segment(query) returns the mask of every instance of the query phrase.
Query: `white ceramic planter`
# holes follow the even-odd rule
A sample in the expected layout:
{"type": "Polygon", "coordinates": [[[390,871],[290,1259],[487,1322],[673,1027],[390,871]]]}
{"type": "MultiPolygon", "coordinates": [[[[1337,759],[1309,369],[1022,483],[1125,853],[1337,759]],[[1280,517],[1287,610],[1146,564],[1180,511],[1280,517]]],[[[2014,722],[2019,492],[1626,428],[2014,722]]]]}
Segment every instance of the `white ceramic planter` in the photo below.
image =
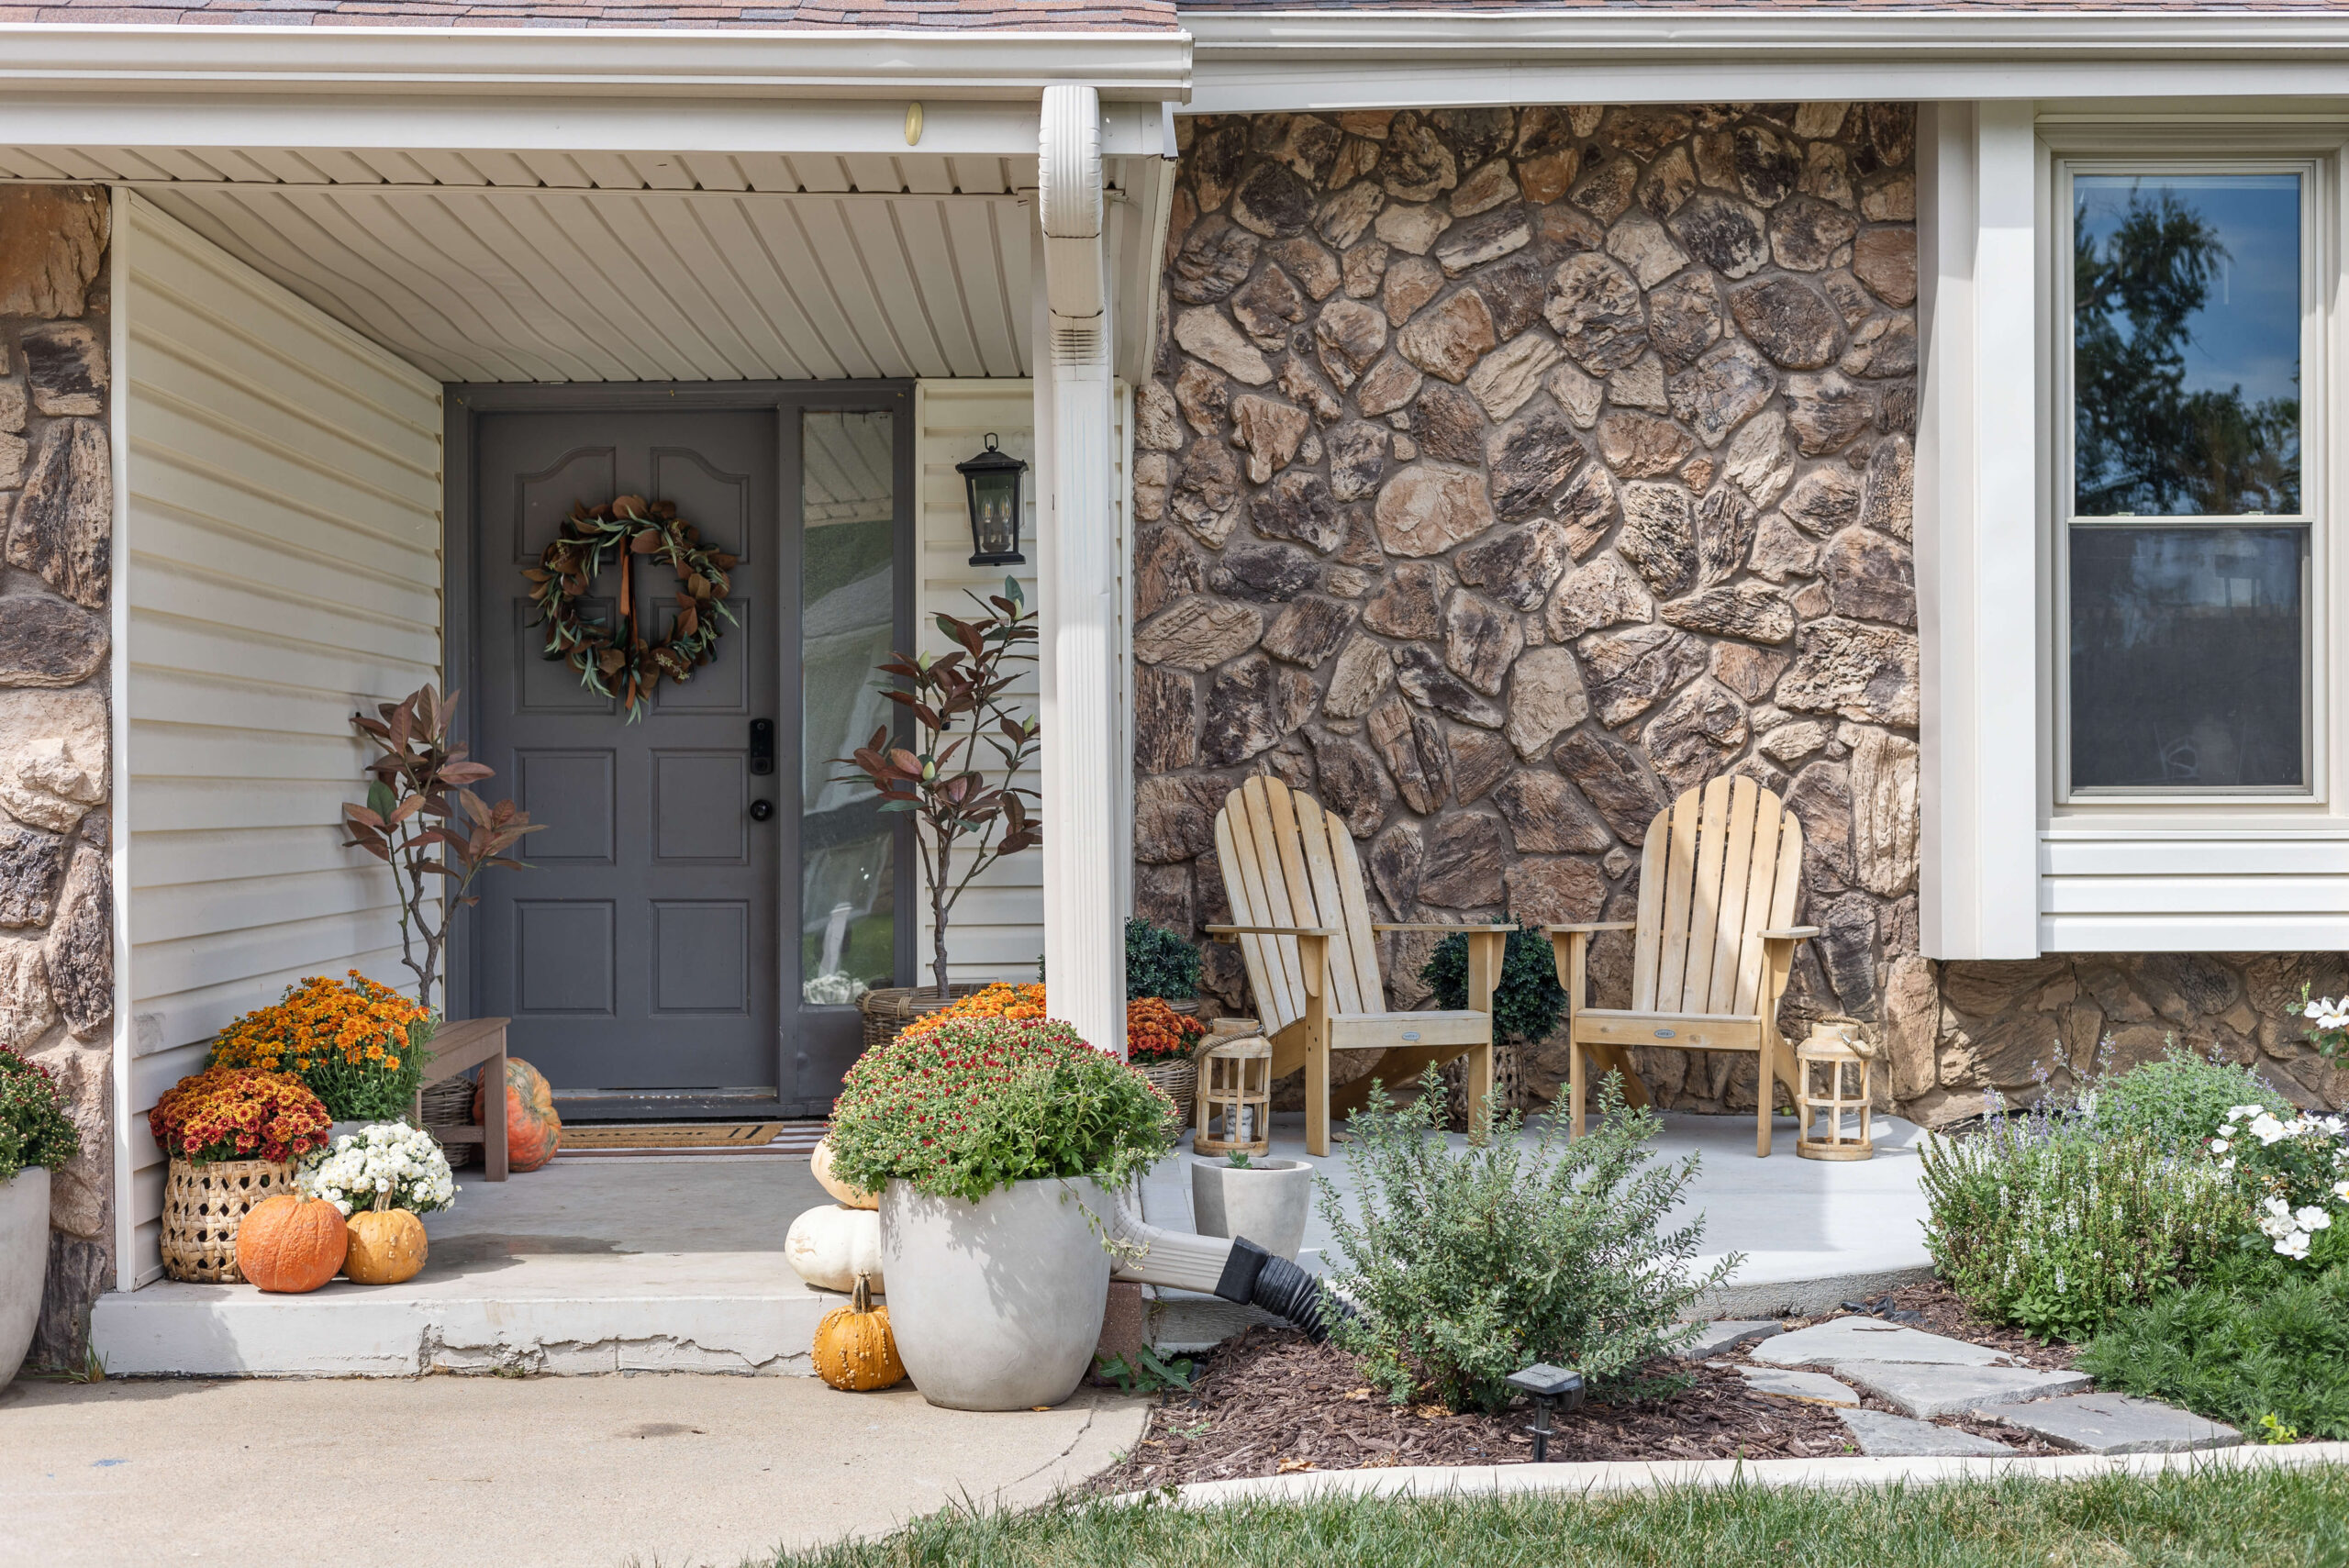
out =
{"type": "Polygon", "coordinates": [[[949,1408],[996,1411],[1056,1405],[1072,1395],[1088,1368],[1102,1324],[1111,1261],[1096,1232],[1115,1213],[1110,1195],[1096,1181],[1047,1179],[1019,1182],[975,1203],[921,1195],[902,1181],[891,1181],[881,1202],[881,1248],[887,1278],[891,1329],[908,1374],[928,1402],[949,1408]]]}
{"type": "Polygon", "coordinates": [[[28,1349],[38,1323],[48,1261],[50,1199],[50,1173],[45,1167],[28,1167],[0,1185],[0,1387],[13,1379],[28,1349]]]}
{"type": "Polygon", "coordinates": [[[1225,1161],[1200,1158],[1191,1163],[1193,1218],[1198,1235],[1244,1239],[1293,1262],[1300,1249],[1314,1192],[1315,1167],[1304,1161],[1257,1159],[1245,1168],[1232,1166],[1225,1161]]]}

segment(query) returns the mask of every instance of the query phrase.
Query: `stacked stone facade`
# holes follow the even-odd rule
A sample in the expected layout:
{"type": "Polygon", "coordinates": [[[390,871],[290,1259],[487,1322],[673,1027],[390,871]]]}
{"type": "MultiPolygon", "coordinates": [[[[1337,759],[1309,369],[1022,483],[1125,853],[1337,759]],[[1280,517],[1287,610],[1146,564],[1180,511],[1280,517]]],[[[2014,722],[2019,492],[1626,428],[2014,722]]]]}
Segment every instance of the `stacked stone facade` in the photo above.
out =
{"type": "Polygon", "coordinates": [[[108,1283],[112,1263],[111,1030],[114,995],[108,682],[113,492],[108,423],[107,194],[96,186],[0,188],[0,1042],[51,1070],[83,1138],[81,1157],[52,1174],[51,1251],[35,1362],[79,1364],[90,1305],[108,1283]]]}
{"type": "MultiPolygon", "coordinates": [[[[2280,1062],[2297,1092],[2332,1101],[2339,1089],[2290,1035],[2272,995],[2319,971],[2312,961],[2163,959],[1941,966],[1918,956],[1920,675],[1911,547],[1917,372],[1914,108],[1900,104],[1753,104],[1204,117],[1186,122],[1153,378],[1136,393],[1136,911],[1184,932],[1228,916],[1211,818],[1237,779],[1264,770],[1318,795],[1357,836],[1375,900],[1393,919],[1628,919],[1647,823],[1676,794],[1725,773],[1750,774],[1784,796],[1806,826],[1803,918],[1823,931],[1800,955],[1782,1018],[1790,1031],[1830,1011],[1876,1021],[1891,1048],[1886,1097],[1934,1119],[2085,1064],[2101,1037],[2144,1055],[2165,1033],[2280,1062]]],[[[1645,1054],[1641,1071],[1665,1106],[1751,1109],[1751,1060],[1669,1051],[1645,1054]]],[[[1396,1006],[1424,1001],[1417,973],[1433,938],[1389,936],[1384,962],[1396,1006]]],[[[1594,944],[1596,1003],[1627,1004],[1630,944],[1613,936],[1594,944]]],[[[1209,948],[1209,981],[1229,1006],[1246,1002],[1236,953],[1209,948]]],[[[1527,1075],[1548,1093],[1566,1071],[1560,1041],[1537,1046],[1527,1075]]]]}

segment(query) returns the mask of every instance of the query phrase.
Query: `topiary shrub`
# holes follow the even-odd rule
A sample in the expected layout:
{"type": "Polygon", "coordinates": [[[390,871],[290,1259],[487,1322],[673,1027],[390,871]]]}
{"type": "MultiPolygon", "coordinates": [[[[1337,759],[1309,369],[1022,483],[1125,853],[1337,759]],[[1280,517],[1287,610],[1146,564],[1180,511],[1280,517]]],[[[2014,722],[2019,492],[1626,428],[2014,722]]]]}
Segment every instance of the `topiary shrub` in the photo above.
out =
{"type": "Polygon", "coordinates": [[[1126,996],[1129,1001],[1152,996],[1172,1000],[1187,1000],[1196,997],[1202,962],[1197,949],[1178,935],[1139,917],[1130,917],[1125,924],[1126,996]]]}
{"type": "MultiPolygon", "coordinates": [[[[1497,1038],[1514,1038],[1531,1043],[1544,1039],[1555,1029],[1566,1002],[1557,980],[1553,946],[1547,938],[1534,930],[1518,929],[1508,936],[1500,978],[1494,999],[1494,1022],[1497,1038]]],[[[1463,934],[1447,936],[1439,942],[1419,973],[1422,983],[1430,987],[1440,1008],[1455,1011],[1468,1006],[1468,939],[1463,934]]]]}
{"type": "Polygon", "coordinates": [[[1660,1126],[1652,1110],[1626,1110],[1617,1074],[1601,1082],[1598,1129],[1569,1141],[1560,1118],[1547,1118],[1529,1148],[1515,1115],[1496,1118],[1486,1144],[1455,1148],[1442,1132],[1444,1093],[1431,1069],[1414,1105],[1398,1109],[1380,1087],[1352,1120],[1346,1157],[1361,1207],[1355,1216],[1325,1181],[1319,1203],[1332,1237],[1330,1282],[1358,1315],[1334,1330],[1338,1344],[1364,1358],[1364,1373],[1397,1404],[1426,1397],[1455,1409],[1502,1410],[1514,1396],[1506,1376],[1537,1360],[1578,1370],[1599,1399],[1665,1391],[1678,1380],[1646,1369],[1687,1344],[1696,1326],[1681,1320],[1699,1296],[1726,1280],[1742,1260],[1732,1254],[1701,1275],[1692,1267],[1703,1233],[1702,1217],[1670,1230],[1664,1224],[1699,1167],[1696,1154],[1672,1165],[1654,1163],[1648,1146],[1660,1126]]]}
{"type": "Polygon", "coordinates": [[[2255,1104],[2287,1116],[2293,1108],[2254,1073],[2215,1057],[2204,1058],[2172,1042],[2164,1057],[2099,1081],[2087,1102],[2098,1129],[2112,1136],[2140,1136],[2172,1152],[2200,1151],[2234,1106],[2255,1104]]]}

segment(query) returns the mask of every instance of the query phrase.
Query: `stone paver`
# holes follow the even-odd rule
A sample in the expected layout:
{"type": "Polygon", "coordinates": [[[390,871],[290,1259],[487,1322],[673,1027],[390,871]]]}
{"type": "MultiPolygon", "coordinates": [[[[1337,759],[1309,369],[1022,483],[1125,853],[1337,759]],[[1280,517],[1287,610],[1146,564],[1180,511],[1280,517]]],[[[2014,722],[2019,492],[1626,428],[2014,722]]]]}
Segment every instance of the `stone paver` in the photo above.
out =
{"type": "Polygon", "coordinates": [[[1749,1366],[1739,1368],[1749,1387],[1757,1394],[1836,1407],[1857,1407],[1861,1400],[1854,1389],[1823,1373],[1787,1368],[1749,1366]]]}
{"type": "Polygon", "coordinates": [[[2236,1429],[2157,1402],[2114,1393],[2092,1393],[2032,1403],[1986,1407],[1981,1414],[2030,1430],[2062,1447],[2096,1454],[2128,1454],[2232,1447],[2243,1440],[2236,1429]]]}
{"type": "Polygon", "coordinates": [[[1960,1429],[1882,1412],[1855,1408],[1836,1412],[1867,1456],[1998,1457],[2014,1455],[2012,1449],[1960,1429]]]}
{"type": "Polygon", "coordinates": [[[1703,1324],[1697,1337],[1681,1354],[1687,1360],[1698,1360],[1718,1355],[1783,1332],[1782,1325],[1774,1319],[1719,1319],[1703,1324]]]}
{"type": "Polygon", "coordinates": [[[1889,1402],[1908,1416],[1927,1418],[2082,1391],[2092,1386],[2092,1380],[2083,1373],[2020,1367],[1975,1366],[1853,1361],[1835,1363],[1835,1373],[1889,1402]]]}
{"type": "Polygon", "coordinates": [[[2004,1359],[1996,1350],[1868,1318],[1842,1318],[1771,1338],[1750,1351],[1754,1360],[1782,1365],[1832,1364],[1854,1362],[1989,1365],[2004,1359]]]}

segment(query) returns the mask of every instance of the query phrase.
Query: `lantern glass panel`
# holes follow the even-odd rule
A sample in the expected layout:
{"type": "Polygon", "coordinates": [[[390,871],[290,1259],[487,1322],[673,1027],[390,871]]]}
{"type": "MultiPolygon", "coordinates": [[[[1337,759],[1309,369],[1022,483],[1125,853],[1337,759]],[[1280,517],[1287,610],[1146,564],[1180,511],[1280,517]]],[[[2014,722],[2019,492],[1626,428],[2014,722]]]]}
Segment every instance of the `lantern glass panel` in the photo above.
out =
{"type": "Polygon", "coordinates": [[[999,470],[970,475],[968,486],[975,550],[981,555],[1015,556],[1019,553],[1018,523],[1018,497],[1020,479],[1017,470],[999,470]]]}

